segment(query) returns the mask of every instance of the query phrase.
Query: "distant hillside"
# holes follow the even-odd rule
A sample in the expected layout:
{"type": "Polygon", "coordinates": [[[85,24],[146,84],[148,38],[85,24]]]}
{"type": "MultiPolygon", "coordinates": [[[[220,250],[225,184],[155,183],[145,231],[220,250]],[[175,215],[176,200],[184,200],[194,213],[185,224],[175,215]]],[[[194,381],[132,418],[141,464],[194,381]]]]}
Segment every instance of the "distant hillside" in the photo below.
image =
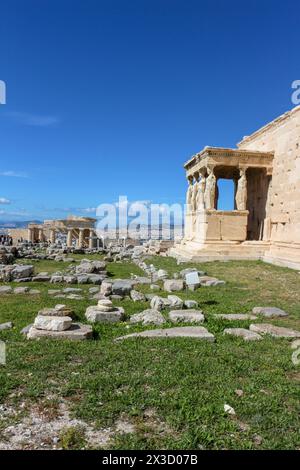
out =
{"type": "Polygon", "coordinates": [[[39,224],[42,223],[41,221],[37,220],[29,220],[27,221],[0,221],[0,229],[22,228],[26,228],[29,223],[35,223],[39,224]]]}

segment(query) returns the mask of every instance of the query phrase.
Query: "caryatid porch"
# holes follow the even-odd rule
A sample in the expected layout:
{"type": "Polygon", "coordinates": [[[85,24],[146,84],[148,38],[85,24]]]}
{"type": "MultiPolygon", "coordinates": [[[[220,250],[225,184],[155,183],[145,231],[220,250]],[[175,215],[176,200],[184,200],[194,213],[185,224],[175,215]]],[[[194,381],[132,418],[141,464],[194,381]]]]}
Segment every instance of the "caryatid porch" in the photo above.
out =
{"type": "Polygon", "coordinates": [[[184,165],[188,182],[186,199],[185,235],[181,243],[177,245],[171,250],[171,254],[185,258],[192,259],[198,257],[202,259],[227,259],[251,258],[268,247],[270,235],[270,222],[266,216],[268,201],[269,189],[271,184],[273,153],[221,148],[205,147],[201,152],[195,155],[184,165]],[[219,189],[218,184],[218,179],[230,179],[234,181],[235,192],[232,211],[218,210],[219,189]]]}

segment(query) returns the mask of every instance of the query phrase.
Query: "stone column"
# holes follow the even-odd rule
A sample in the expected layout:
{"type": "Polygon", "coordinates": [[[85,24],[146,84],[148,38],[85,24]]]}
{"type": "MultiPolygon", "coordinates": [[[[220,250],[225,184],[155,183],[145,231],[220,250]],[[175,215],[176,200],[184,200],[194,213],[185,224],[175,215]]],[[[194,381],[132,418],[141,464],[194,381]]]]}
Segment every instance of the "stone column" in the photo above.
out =
{"type": "Polygon", "coordinates": [[[38,234],[38,238],[40,242],[43,242],[44,238],[43,229],[39,229],[38,234]]]}
{"type": "Polygon", "coordinates": [[[80,228],[82,229],[79,229],[79,233],[78,246],[79,248],[83,248],[84,242],[84,229],[80,228]]]}
{"type": "Polygon", "coordinates": [[[55,231],[54,229],[50,229],[50,240],[51,244],[55,244],[56,236],[55,231]]]}
{"type": "Polygon", "coordinates": [[[28,228],[28,242],[32,242],[33,244],[34,238],[34,232],[33,228],[28,228]]]}
{"type": "Polygon", "coordinates": [[[72,229],[68,229],[67,234],[67,247],[72,247],[72,229]]]}
{"type": "Polygon", "coordinates": [[[89,244],[89,249],[93,249],[94,247],[94,238],[93,240],[94,234],[94,230],[90,229],[89,244]]]}
{"type": "Polygon", "coordinates": [[[237,210],[246,210],[247,204],[247,185],[246,170],[247,169],[244,168],[240,169],[240,177],[237,184],[236,199],[236,206],[237,210]]]}

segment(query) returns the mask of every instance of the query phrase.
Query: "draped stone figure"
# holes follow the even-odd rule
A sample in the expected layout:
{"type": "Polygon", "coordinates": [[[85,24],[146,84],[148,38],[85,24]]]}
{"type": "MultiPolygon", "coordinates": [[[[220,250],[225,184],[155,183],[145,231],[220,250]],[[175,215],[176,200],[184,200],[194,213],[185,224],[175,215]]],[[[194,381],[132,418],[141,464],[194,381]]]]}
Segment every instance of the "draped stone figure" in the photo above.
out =
{"type": "Polygon", "coordinates": [[[205,184],[206,186],[205,178],[202,174],[201,177],[201,178],[198,184],[197,201],[196,199],[197,206],[197,210],[203,210],[204,208],[204,202],[205,184]]]}
{"type": "Polygon", "coordinates": [[[192,202],[192,210],[193,212],[197,210],[197,200],[198,186],[198,182],[196,178],[194,185],[193,185],[192,202]]]}
{"type": "Polygon", "coordinates": [[[247,202],[247,185],[246,170],[244,169],[240,169],[240,177],[238,181],[236,195],[236,199],[235,197],[236,202],[236,206],[237,210],[246,210],[247,202]]]}
{"type": "Polygon", "coordinates": [[[191,211],[192,198],[193,190],[193,180],[189,178],[188,181],[188,187],[186,195],[186,207],[187,213],[190,213],[191,211]]]}
{"type": "Polygon", "coordinates": [[[215,207],[215,200],[216,182],[216,178],[213,172],[214,171],[209,168],[207,169],[208,175],[206,179],[206,184],[204,197],[205,207],[207,209],[214,209],[215,207]]]}

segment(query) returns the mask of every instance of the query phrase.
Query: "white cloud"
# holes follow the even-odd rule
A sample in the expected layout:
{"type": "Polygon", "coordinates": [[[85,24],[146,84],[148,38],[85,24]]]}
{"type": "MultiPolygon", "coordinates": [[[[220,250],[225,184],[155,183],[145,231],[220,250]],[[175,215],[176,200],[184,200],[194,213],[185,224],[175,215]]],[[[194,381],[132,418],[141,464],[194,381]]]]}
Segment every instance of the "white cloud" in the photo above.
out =
{"type": "Polygon", "coordinates": [[[48,115],[40,115],[23,112],[15,111],[5,113],[6,116],[21,124],[38,127],[49,127],[59,123],[60,121],[59,117],[48,115]]]}
{"type": "Polygon", "coordinates": [[[28,178],[28,174],[25,172],[18,172],[10,170],[8,171],[4,171],[0,172],[0,176],[9,177],[27,178],[28,178]]]}
{"type": "Polygon", "coordinates": [[[0,204],[7,205],[11,204],[11,201],[10,200],[6,198],[0,197],[0,204]]]}

